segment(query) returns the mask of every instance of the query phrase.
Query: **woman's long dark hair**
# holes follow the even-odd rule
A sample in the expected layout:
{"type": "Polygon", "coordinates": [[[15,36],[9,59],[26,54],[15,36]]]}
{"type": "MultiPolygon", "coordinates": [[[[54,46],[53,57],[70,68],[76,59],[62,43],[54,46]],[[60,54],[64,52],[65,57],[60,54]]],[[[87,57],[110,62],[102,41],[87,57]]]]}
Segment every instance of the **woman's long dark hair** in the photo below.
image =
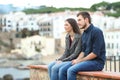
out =
{"type": "Polygon", "coordinates": [[[75,33],[76,33],[80,34],[80,30],[78,25],[75,19],[71,18],[69,18],[65,20],[69,22],[68,23],[72,26],[74,34],[75,33]]]}

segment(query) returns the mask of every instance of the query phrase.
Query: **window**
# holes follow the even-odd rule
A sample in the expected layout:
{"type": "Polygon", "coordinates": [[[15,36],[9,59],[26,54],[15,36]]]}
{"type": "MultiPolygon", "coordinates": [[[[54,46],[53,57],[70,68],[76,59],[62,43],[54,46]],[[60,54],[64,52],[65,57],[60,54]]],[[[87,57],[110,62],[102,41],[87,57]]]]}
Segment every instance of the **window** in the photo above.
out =
{"type": "Polygon", "coordinates": [[[8,27],[11,27],[11,25],[8,25],[8,27]]]}
{"type": "Polygon", "coordinates": [[[110,43],[108,43],[107,46],[108,50],[110,47],[110,43]]]}
{"type": "Polygon", "coordinates": [[[110,48],[114,49],[114,43],[112,43],[112,47],[110,48]]]}

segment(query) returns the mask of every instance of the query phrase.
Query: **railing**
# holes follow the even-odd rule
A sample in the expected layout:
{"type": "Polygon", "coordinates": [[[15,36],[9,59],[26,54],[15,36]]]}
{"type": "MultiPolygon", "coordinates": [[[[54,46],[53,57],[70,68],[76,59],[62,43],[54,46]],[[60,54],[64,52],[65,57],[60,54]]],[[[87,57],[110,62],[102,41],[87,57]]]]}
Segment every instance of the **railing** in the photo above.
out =
{"type": "Polygon", "coordinates": [[[106,71],[119,72],[120,72],[120,56],[107,56],[106,64],[105,65],[104,70],[106,71]]]}

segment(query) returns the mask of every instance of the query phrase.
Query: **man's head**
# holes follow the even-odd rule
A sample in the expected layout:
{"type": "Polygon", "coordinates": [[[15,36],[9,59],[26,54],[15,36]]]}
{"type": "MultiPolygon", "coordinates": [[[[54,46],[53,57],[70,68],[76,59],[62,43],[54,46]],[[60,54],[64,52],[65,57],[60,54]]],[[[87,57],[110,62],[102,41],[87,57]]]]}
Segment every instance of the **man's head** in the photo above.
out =
{"type": "Polygon", "coordinates": [[[78,24],[81,29],[86,29],[91,23],[91,18],[89,13],[87,12],[79,12],[77,15],[78,20],[78,24]]]}

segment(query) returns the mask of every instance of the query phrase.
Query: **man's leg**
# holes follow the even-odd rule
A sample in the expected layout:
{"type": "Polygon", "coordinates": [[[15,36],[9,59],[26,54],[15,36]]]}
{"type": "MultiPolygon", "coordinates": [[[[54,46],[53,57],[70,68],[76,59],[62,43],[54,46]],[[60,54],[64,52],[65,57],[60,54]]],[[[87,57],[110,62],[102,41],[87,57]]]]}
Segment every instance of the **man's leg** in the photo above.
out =
{"type": "Polygon", "coordinates": [[[76,74],[81,71],[99,71],[103,69],[103,68],[104,67],[99,65],[101,64],[95,61],[83,61],[85,62],[81,62],[70,67],[67,72],[67,80],[76,80],[76,74]]]}

